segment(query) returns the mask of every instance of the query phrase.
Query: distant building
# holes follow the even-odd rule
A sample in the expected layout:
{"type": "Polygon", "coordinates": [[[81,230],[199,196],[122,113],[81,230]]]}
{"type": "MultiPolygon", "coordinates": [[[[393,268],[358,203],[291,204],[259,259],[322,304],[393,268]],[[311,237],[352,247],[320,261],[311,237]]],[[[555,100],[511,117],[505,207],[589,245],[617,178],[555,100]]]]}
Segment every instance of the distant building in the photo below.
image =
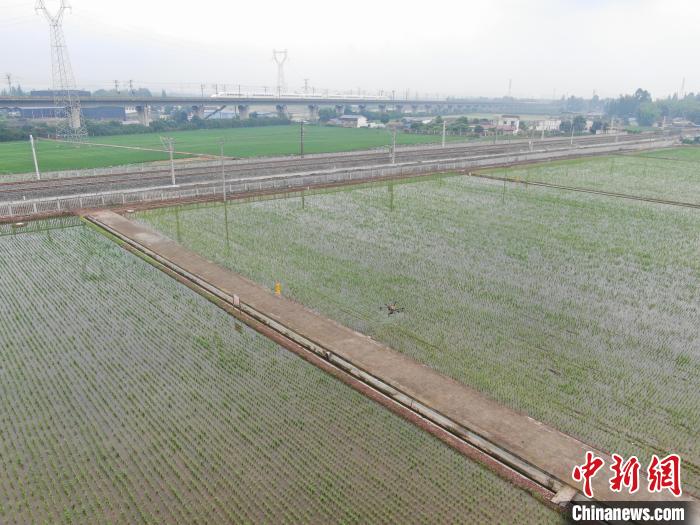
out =
{"type": "MultiPolygon", "coordinates": [[[[126,119],[126,113],[124,108],[119,106],[106,106],[102,107],[96,107],[82,108],[82,113],[84,118],[92,120],[117,120],[122,121],[126,119]]],[[[45,107],[29,107],[19,108],[20,118],[31,119],[54,119],[62,116],[58,108],[54,106],[47,106],[45,107]]]]}
{"type": "Polygon", "coordinates": [[[29,119],[53,119],[58,117],[58,108],[54,107],[23,107],[19,108],[20,118],[29,119]]]}
{"type": "Polygon", "coordinates": [[[553,119],[546,119],[540,120],[535,122],[535,127],[533,128],[537,131],[559,131],[561,123],[561,119],[557,119],[551,118],[553,119]]]}
{"type": "Polygon", "coordinates": [[[498,132],[504,133],[508,133],[517,134],[519,130],[520,124],[520,117],[516,115],[503,115],[497,119],[496,126],[498,132]]]}
{"type": "Polygon", "coordinates": [[[86,119],[95,120],[113,120],[122,121],[126,119],[126,112],[123,106],[102,106],[100,107],[86,107],[82,108],[83,115],[86,119]]]}
{"type": "Polygon", "coordinates": [[[338,118],[342,127],[355,128],[368,127],[368,122],[367,118],[361,115],[344,115],[338,118]]]}

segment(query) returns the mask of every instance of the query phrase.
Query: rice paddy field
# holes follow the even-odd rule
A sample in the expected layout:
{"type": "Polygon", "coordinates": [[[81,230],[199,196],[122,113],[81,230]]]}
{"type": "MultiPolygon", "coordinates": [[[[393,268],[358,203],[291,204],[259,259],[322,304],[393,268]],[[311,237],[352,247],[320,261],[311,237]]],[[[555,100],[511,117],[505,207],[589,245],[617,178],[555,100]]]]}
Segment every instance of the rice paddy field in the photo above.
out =
{"type": "MultiPolygon", "coordinates": [[[[279,280],[286,295],[342,323],[379,340],[517,410],[608,451],[627,456],[634,454],[646,465],[651,454],[681,453],[685,491],[700,495],[700,329],[700,215],[697,210],[559,190],[488,181],[467,176],[448,176],[253,202],[203,205],[138,212],[136,217],[193,250],[270,288],[279,280]],[[389,316],[382,306],[395,300],[404,312],[389,316]]],[[[578,173],[596,173],[600,159],[572,163],[578,173]]],[[[655,174],[672,183],[675,163],[666,172],[654,163],[655,174]]],[[[598,176],[611,187],[619,182],[606,171],[598,176]]],[[[678,184],[693,184],[692,177],[678,184]]]]}
{"type": "MultiPolygon", "coordinates": [[[[4,524],[43,523],[364,523],[368,522],[419,523],[557,523],[562,518],[535,499],[287,351],[235,321],[216,306],[76,220],[31,223],[24,229],[0,228],[0,521],[4,524]]],[[[240,244],[246,236],[242,218],[293,214],[291,200],[251,207],[257,211],[249,215],[242,206],[231,210],[240,244]]],[[[320,196],[307,211],[309,219],[327,207],[320,196]]],[[[191,226],[219,225],[193,220],[191,226]]],[[[276,236],[279,224],[269,230],[276,236]]]]}
{"type": "Polygon", "coordinates": [[[516,178],[523,181],[534,181],[628,194],[631,195],[700,204],[700,147],[693,146],[591,159],[581,159],[501,169],[483,170],[486,174],[516,178]]]}
{"type": "MultiPolygon", "coordinates": [[[[190,153],[220,155],[219,138],[226,141],[224,149],[225,155],[233,157],[247,157],[297,154],[299,150],[299,125],[293,125],[243,128],[186,131],[95,137],[88,140],[98,144],[139,147],[160,150],[164,149],[160,140],[161,135],[175,138],[175,151],[190,153]]],[[[40,171],[54,171],[105,167],[168,160],[167,152],[142,151],[95,146],[77,145],[40,140],[36,143],[40,171]]],[[[305,153],[320,153],[357,150],[390,146],[391,138],[390,133],[382,129],[356,129],[311,125],[306,125],[305,130],[305,153]]],[[[0,182],[11,175],[34,172],[34,168],[29,141],[0,143],[0,182]]],[[[397,137],[397,144],[416,144],[438,142],[442,138],[438,136],[399,133],[397,137]]],[[[449,137],[450,140],[464,140],[464,137],[449,137]]],[[[188,155],[178,155],[182,159],[188,155]]]]}

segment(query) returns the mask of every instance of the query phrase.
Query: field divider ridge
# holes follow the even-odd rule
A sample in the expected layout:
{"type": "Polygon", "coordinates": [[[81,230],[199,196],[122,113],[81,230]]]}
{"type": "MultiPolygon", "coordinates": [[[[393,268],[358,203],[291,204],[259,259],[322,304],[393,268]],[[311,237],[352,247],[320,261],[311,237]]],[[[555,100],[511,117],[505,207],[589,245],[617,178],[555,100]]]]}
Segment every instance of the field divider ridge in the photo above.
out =
{"type": "MultiPolygon", "coordinates": [[[[582,461],[588,450],[610,460],[609,455],[524,415],[507,408],[489,399],[482,394],[417,362],[401,353],[320,315],[286,298],[277,297],[261,286],[192,252],[159,233],[108,210],[98,210],[85,214],[86,219],[219,299],[228,305],[235,305],[239,312],[313,354],[437,426],[555,495],[552,499],[565,504],[574,499],[583,499],[571,479],[571,468],[582,461]]],[[[628,501],[669,500],[664,494],[619,494],[611,491],[606,480],[593,479],[598,501],[628,501]]]]}
{"type": "Polygon", "coordinates": [[[653,203],[700,209],[700,203],[694,203],[679,201],[614,192],[590,188],[570,186],[540,181],[527,180],[509,177],[503,177],[476,172],[469,172],[468,174],[473,177],[491,180],[500,182],[504,182],[542,187],[605,196],[634,200],[653,203]]]}

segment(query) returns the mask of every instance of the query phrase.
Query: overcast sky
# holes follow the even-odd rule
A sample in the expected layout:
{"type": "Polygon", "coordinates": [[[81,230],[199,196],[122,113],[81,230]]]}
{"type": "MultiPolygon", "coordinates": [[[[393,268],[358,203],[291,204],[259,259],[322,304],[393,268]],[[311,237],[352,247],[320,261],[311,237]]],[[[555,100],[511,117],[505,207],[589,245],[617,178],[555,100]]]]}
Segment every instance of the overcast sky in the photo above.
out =
{"type": "MultiPolygon", "coordinates": [[[[289,49],[286,77],[289,90],[300,90],[306,77],[317,88],[379,90],[431,94],[503,96],[512,78],[512,96],[548,98],[565,94],[612,96],[644,86],[657,98],[679,91],[684,77],[686,91],[700,92],[697,37],[700,27],[700,0],[513,0],[453,1],[311,0],[283,1],[161,0],[72,0],[72,13],[66,15],[64,29],[78,85],[89,88],[108,87],[114,79],[169,90],[197,90],[200,83],[234,86],[275,86],[277,72],[271,56],[273,47],[289,49]]],[[[34,0],[0,0],[0,73],[9,72],[26,87],[48,87],[50,83],[49,26],[34,10],[34,0]]],[[[56,7],[58,0],[47,0],[47,6],[56,7]]]]}

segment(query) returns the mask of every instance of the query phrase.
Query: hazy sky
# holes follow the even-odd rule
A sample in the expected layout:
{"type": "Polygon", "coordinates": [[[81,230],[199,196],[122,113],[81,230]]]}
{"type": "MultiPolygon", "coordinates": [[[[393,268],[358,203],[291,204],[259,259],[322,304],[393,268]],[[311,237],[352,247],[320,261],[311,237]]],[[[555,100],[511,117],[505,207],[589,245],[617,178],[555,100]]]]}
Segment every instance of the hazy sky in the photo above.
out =
{"type": "MultiPolygon", "coordinates": [[[[576,0],[390,1],[274,0],[255,1],[177,0],[72,0],[73,12],[66,15],[64,28],[78,85],[91,88],[107,87],[116,79],[156,88],[197,90],[200,83],[234,86],[274,86],[277,72],[270,53],[274,47],[288,49],[290,58],[285,70],[290,90],[302,89],[304,78],[318,88],[378,90],[431,94],[503,96],[511,78],[513,96],[544,97],[567,94],[612,96],[644,86],[656,97],[679,91],[684,76],[686,91],[700,91],[697,38],[700,27],[700,0],[576,0]]],[[[47,22],[34,12],[34,0],[0,0],[0,75],[9,72],[25,86],[49,87],[51,66],[47,22]]],[[[58,6],[58,0],[47,0],[49,7],[58,6]]]]}

